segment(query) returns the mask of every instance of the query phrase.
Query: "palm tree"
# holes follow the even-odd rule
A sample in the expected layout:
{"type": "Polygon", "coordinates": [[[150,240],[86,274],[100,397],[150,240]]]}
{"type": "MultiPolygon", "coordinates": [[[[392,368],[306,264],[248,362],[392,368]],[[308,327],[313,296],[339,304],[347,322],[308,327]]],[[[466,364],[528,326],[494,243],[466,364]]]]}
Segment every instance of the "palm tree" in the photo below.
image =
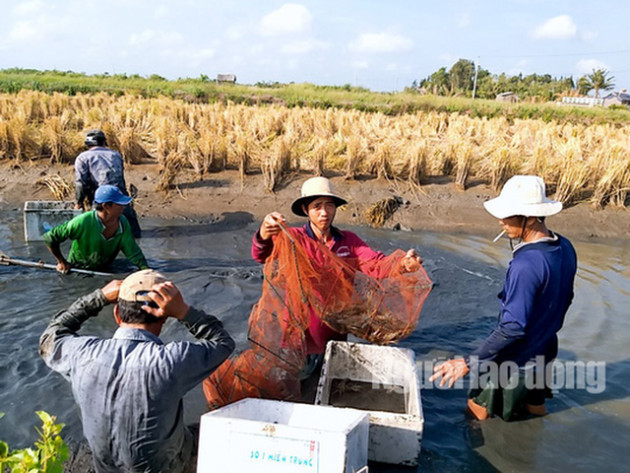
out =
{"type": "Polygon", "coordinates": [[[583,76],[581,77],[580,77],[577,83],[577,88],[580,95],[587,95],[589,91],[594,87],[591,86],[591,82],[587,76],[583,76]]]}
{"type": "Polygon", "coordinates": [[[587,82],[589,87],[589,90],[594,89],[595,91],[595,97],[598,98],[599,96],[599,90],[608,90],[614,88],[614,76],[609,76],[609,72],[605,69],[593,69],[592,73],[585,76],[587,82]]]}

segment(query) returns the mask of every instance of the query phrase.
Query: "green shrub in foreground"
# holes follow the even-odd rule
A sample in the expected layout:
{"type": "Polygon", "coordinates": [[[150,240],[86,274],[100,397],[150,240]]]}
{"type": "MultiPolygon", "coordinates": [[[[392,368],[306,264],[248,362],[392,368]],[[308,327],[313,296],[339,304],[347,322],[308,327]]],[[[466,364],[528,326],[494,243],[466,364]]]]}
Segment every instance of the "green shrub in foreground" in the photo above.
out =
{"type": "MultiPolygon", "coordinates": [[[[60,473],[64,471],[64,464],[69,455],[67,446],[59,434],[63,428],[65,424],[56,424],[56,417],[49,414],[44,411],[37,411],[36,413],[42,422],[42,429],[35,428],[41,437],[35,442],[34,447],[10,451],[7,442],[0,441],[0,472],[4,472],[6,467],[13,473],[60,473]]],[[[0,413],[0,419],[5,414],[0,413]]]]}

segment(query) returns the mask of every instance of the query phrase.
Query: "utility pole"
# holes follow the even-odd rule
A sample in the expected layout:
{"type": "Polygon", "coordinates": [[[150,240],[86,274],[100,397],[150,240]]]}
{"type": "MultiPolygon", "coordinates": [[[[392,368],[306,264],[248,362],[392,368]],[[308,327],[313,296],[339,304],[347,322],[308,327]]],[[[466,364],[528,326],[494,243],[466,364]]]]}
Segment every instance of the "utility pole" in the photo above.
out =
{"type": "Polygon", "coordinates": [[[476,95],[477,79],[478,71],[479,67],[478,63],[476,64],[475,65],[475,70],[473,88],[472,95],[472,99],[474,100],[476,95]]]}

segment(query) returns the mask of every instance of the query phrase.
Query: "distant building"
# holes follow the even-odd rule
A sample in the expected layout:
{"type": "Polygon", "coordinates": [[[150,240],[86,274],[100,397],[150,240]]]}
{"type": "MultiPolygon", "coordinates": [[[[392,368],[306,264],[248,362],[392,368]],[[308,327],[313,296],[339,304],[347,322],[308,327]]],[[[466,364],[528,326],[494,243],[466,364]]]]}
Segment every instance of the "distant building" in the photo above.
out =
{"type": "Polygon", "coordinates": [[[512,103],[516,103],[520,100],[518,96],[513,92],[505,92],[497,95],[496,98],[497,101],[512,103]]]}
{"type": "Polygon", "coordinates": [[[236,83],[236,76],[233,74],[217,74],[217,80],[216,78],[217,83],[236,83]]]}
{"type": "Polygon", "coordinates": [[[566,97],[562,97],[562,104],[567,105],[583,106],[585,107],[604,106],[604,98],[584,97],[570,97],[564,96],[566,97]]]}
{"type": "Polygon", "coordinates": [[[626,89],[623,89],[619,92],[613,92],[604,97],[603,98],[603,104],[606,108],[612,105],[619,105],[630,106],[630,94],[627,93],[626,89]]]}

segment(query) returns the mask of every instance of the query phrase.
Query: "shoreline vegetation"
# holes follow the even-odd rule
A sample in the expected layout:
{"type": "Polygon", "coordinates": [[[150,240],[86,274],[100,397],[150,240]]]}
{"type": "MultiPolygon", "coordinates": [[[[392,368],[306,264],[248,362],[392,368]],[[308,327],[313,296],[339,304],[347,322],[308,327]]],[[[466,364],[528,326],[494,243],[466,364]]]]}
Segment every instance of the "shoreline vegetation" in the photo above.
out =
{"type": "MultiPolygon", "coordinates": [[[[630,124],[630,111],[624,107],[585,107],[557,105],[563,95],[575,95],[576,90],[559,87],[555,94],[550,91],[542,95],[536,95],[535,83],[529,84],[533,89],[527,99],[517,103],[507,103],[494,100],[491,93],[488,98],[471,99],[469,89],[456,88],[450,96],[422,93],[418,87],[407,87],[401,92],[373,92],[368,89],[347,84],[340,86],[315,85],[308,83],[293,83],[261,82],[251,85],[232,83],[218,83],[206,76],[168,80],[156,74],[146,77],[135,74],[99,74],[91,75],[69,71],[10,68],[0,70],[0,93],[16,94],[24,90],[40,91],[49,94],[60,93],[69,96],[104,93],[115,96],[129,95],[142,98],[168,97],[189,103],[208,104],[215,103],[251,105],[278,105],[290,108],[305,107],[324,109],[332,108],[365,112],[378,112],[390,116],[419,112],[434,112],[457,113],[478,118],[493,118],[502,117],[511,122],[515,120],[538,119],[547,122],[593,124],[630,124]]],[[[508,84],[497,85],[497,90],[510,89],[508,84]]],[[[515,83],[516,90],[527,86],[523,83],[515,83]]]]}
{"type": "MultiPolygon", "coordinates": [[[[0,95],[0,161],[14,162],[48,160],[53,163],[70,163],[84,148],[84,131],[98,127],[105,131],[111,147],[120,151],[128,164],[156,162],[159,169],[158,190],[167,191],[176,187],[179,174],[191,168],[200,180],[210,173],[237,168],[242,184],[250,173],[262,172],[266,191],[276,192],[291,173],[305,171],[318,175],[341,175],[350,180],[373,178],[403,181],[420,188],[429,178],[444,177],[452,179],[459,188],[466,189],[471,181],[487,183],[497,193],[508,178],[516,174],[538,174],[547,182],[549,195],[568,205],[587,202],[596,207],[624,207],[628,205],[630,186],[630,123],[587,123],[577,117],[575,123],[568,119],[572,109],[566,109],[567,120],[524,119],[434,110],[388,114],[336,107],[288,106],[280,104],[251,105],[222,101],[203,103],[161,96],[146,98],[128,93],[117,95],[104,92],[70,95],[27,90],[0,95]]],[[[530,105],[491,105],[511,111],[530,105]]],[[[593,118],[606,111],[584,109],[579,114],[591,113],[593,118]]],[[[406,94],[390,94],[395,100],[404,102],[406,94]]],[[[361,91],[368,96],[390,96],[361,91]]],[[[457,102],[465,99],[431,98],[457,102]]],[[[611,114],[630,114],[616,109],[611,114]]],[[[246,86],[234,86],[234,93],[246,86]]],[[[474,106],[482,101],[467,101],[474,106]]],[[[300,85],[306,90],[315,86],[300,85]]]]}

